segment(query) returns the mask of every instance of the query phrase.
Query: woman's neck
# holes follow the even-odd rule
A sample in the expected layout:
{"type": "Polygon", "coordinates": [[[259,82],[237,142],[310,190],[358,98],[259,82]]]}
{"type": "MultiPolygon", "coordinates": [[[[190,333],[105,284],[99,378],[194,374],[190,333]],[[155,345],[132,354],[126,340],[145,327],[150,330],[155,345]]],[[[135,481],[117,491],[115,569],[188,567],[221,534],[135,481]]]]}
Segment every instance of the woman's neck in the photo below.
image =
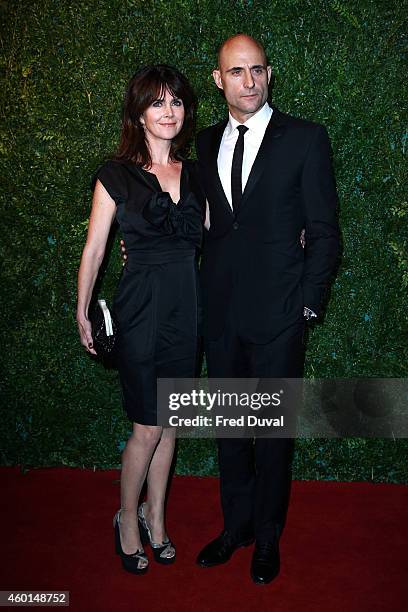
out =
{"type": "Polygon", "coordinates": [[[167,140],[148,140],[148,146],[149,146],[152,163],[154,165],[164,166],[167,165],[172,161],[170,157],[171,141],[167,140]]]}

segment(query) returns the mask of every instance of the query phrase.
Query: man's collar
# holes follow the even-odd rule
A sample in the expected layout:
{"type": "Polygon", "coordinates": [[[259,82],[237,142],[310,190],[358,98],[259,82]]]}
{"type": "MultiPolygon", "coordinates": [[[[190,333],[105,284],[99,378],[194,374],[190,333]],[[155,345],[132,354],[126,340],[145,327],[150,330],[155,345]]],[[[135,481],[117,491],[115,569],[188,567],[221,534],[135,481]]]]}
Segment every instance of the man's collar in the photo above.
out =
{"type": "MultiPolygon", "coordinates": [[[[253,115],[245,122],[243,124],[249,129],[255,132],[259,131],[263,134],[269,122],[273,112],[273,110],[266,101],[262,108],[253,115]]],[[[229,112],[229,118],[227,126],[228,132],[229,136],[237,126],[241,125],[229,112]]]]}

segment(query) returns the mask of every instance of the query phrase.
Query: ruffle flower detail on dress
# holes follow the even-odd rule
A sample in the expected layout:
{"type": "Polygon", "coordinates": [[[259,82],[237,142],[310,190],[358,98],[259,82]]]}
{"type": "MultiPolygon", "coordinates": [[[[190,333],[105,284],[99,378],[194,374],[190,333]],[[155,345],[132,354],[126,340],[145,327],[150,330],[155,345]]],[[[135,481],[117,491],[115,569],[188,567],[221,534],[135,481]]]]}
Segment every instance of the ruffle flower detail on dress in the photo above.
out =
{"type": "Polygon", "coordinates": [[[202,234],[201,208],[197,200],[194,195],[190,193],[176,205],[172,200],[168,192],[154,193],[145,205],[142,212],[144,219],[165,234],[172,234],[183,235],[187,238],[200,246],[202,234]]]}

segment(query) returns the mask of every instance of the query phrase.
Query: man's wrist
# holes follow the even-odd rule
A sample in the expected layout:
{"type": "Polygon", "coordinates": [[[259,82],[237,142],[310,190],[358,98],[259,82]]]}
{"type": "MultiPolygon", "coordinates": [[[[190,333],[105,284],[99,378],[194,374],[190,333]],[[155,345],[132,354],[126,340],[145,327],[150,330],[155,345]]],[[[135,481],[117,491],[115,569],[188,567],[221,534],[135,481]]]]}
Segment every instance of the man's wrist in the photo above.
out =
{"type": "Polygon", "coordinates": [[[304,305],[303,313],[304,317],[307,321],[311,321],[312,320],[317,319],[317,314],[311,309],[305,306],[304,305]]]}

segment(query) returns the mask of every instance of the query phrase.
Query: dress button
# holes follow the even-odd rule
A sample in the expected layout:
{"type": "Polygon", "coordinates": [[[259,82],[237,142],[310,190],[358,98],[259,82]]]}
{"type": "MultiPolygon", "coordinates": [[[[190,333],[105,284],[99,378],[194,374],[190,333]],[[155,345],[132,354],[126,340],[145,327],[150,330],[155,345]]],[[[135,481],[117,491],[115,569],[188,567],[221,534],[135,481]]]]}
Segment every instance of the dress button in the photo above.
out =
{"type": "Polygon", "coordinates": [[[234,222],[232,226],[234,230],[237,230],[239,226],[240,225],[236,222],[234,222]]]}

